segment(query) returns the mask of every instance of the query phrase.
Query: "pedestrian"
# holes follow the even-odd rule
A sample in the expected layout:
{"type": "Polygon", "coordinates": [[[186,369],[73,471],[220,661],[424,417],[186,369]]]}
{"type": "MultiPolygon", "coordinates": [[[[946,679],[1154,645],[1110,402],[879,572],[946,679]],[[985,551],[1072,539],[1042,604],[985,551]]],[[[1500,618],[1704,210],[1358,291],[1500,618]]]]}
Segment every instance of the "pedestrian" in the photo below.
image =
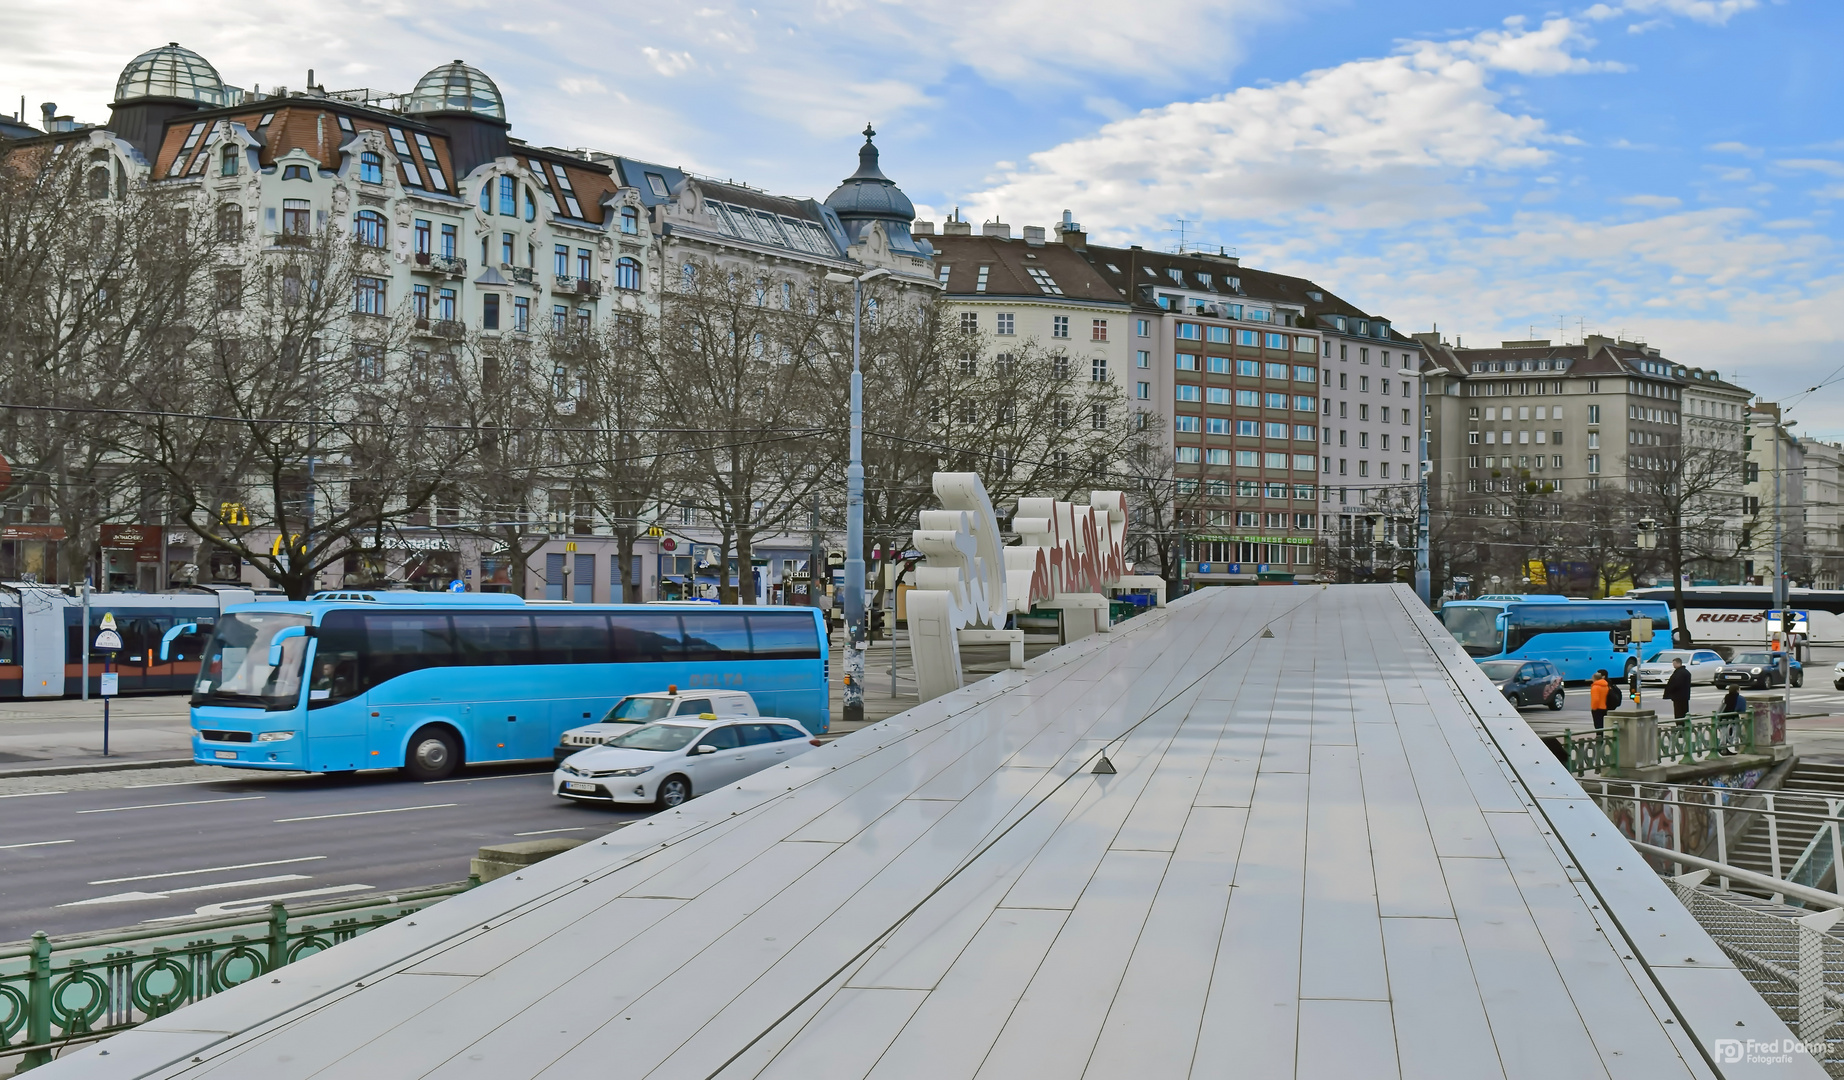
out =
{"type": "Polygon", "coordinates": [[[1590,684],[1590,709],[1595,729],[1600,731],[1604,725],[1604,719],[1609,707],[1609,701],[1612,690],[1608,677],[1608,672],[1604,669],[1597,669],[1590,684]]]}
{"type": "Polygon", "coordinates": [[[1737,687],[1731,686],[1728,690],[1723,700],[1719,711],[1726,714],[1737,714],[1745,712],[1748,707],[1748,703],[1737,687]]]}
{"type": "Polygon", "coordinates": [[[1673,657],[1672,662],[1672,672],[1667,681],[1663,696],[1672,703],[1674,719],[1682,719],[1687,715],[1689,707],[1691,682],[1690,672],[1684,667],[1682,657],[1673,657]]]}

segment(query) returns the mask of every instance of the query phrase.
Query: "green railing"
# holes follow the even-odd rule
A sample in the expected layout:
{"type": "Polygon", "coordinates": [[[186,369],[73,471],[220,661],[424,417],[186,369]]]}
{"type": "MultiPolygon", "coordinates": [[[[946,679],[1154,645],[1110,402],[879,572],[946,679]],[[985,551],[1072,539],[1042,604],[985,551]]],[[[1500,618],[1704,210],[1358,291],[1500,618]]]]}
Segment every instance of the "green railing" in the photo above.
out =
{"type": "Polygon", "coordinates": [[[1572,774],[1579,777],[1590,771],[1604,771],[1612,768],[1618,763],[1618,729],[1610,727],[1576,735],[1566,728],[1562,736],[1567,766],[1572,774]]]}
{"type": "Polygon", "coordinates": [[[40,932],[27,945],[0,949],[0,1059],[24,1052],[19,1072],[48,1062],[58,1046],[128,1028],[235,986],[419,910],[471,886],[470,882],[290,911],[280,903],[242,915],[158,930],[142,930],[55,942],[40,932]]]}
{"type": "Polygon", "coordinates": [[[1658,751],[1660,763],[1675,759],[1682,764],[1692,764],[1728,753],[1749,752],[1753,747],[1753,725],[1743,713],[1716,713],[1705,717],[1687,716],[1681,719],[1658,721],[1659,744],[1658,751]]]}

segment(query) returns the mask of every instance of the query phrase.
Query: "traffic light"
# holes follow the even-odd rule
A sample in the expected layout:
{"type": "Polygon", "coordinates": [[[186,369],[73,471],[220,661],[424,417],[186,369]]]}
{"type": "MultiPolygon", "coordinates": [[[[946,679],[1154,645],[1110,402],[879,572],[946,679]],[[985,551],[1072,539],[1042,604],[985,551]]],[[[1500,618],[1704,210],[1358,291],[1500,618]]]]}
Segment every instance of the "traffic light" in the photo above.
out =
{"type": "Polygon", "coordinates": [[[1781,613],[1781,629],[1783,634],[1791,635],[1794,631],[1796,620],[1795,612],[1790,609],[1784,609],[1781,613]]]}

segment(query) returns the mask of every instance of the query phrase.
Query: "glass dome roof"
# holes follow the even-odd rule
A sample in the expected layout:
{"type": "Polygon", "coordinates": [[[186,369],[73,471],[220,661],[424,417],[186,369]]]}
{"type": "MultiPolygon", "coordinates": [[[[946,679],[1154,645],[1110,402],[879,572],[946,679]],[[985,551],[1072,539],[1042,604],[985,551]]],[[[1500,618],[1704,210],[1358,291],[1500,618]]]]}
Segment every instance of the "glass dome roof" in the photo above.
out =
{"type": "Polygon", "coordinates": [[[114,100],[120,102],[149,97],[181,98],[211,105],[225,104],[225,87],[216,69],[200,55],[175,43],[169,44],[143,53],[127,63],[118,79],[114,100]]]}
{"type": "Polygon", "coordinates": [[[458,60],[429,71],[421,78],[405,103],[405,111],[412,112],[460,111],[484,115],[503,121],[506,117],[503,98],[495,83],[481,71],[458,60]]]}

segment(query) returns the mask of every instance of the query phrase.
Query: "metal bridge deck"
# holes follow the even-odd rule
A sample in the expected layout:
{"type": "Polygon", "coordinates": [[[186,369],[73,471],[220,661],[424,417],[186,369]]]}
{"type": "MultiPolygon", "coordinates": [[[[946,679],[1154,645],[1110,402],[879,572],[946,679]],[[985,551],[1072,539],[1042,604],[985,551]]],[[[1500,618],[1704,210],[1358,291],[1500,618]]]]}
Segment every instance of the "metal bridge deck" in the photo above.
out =
{"type": "Polygon", "coordinates": [[[1783,1066],[1717,1063],[1716,1039],[1786,1039],[1788,1031],[1409,591],[1392,585],[1208,590],[824,746],[808,755],[86,1050],[51,1066],[47,1077],[332,1077],[923,1080],[1230,1077],[1666,1077],[1822,1075],[1808,1058],[1783,1066]],[[1104,751],[1116,773],[1091,772],[1104,751]]]}

